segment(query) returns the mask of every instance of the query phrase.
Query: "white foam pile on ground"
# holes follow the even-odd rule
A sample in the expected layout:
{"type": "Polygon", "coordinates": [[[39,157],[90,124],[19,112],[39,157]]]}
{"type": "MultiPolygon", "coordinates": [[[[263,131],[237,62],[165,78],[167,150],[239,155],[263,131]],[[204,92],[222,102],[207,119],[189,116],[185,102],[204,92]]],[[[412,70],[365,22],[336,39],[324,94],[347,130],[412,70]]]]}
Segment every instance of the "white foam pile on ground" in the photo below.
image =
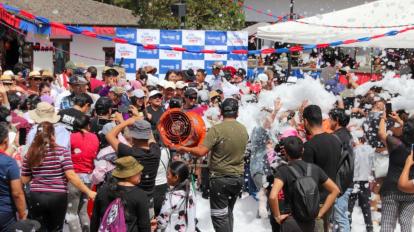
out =
{"type": "Polygon", "coordinates": [[[240,107],[238,120],[247,127],[248,131],[251,132],[253,128],[263,121],[264,114],[261,110],[263,107],[273,109],[274,101],[278,98],[280,98],[283,104],[281,112],[288,110],[295,110],[299,108],[304,100],[308,100],[310,104],[315,104],[320,106],[323,113],[327,114],[333,107],[336,101],[336,98],[333,94],[326,91],[324,87],[319,80],[315,80],[309,76],[303,79],[299,79],[296,84],[283,84],[276,87],[271,91],[263,91],[260,95],[257,103],[245,103],[240,107]]]}

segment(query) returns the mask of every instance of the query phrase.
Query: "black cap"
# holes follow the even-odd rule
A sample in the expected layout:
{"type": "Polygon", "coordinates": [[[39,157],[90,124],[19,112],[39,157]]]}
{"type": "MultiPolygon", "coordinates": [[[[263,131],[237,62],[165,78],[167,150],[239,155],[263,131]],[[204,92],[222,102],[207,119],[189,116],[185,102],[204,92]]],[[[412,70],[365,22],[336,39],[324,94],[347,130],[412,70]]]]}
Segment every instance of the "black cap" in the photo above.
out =
{"type": "Polygon", "coordinates": [[[186,82],[191,82],[195,80],[195,76],[194,71],[193,69],[189,69],[184,71],[183,72],[185,79],[186,82]]]}
{"type": "Polygon", "coordinates": [[[245,77],[246,73],[245,69],[241,68],[239,68],[236,73],[237,76],[241,77],[245,77]]]}
{"type": "Polygon", "coordinates": [[[233,115],[237,113],[238,111],[239,106],[238,105],[238,101],[236,99],[232,98],[226,98],[221,105],[221,109],[223,116],[229,115],[233,115]]]}
{"type": "Polygon", "coordinates": [[[196,90],[192,88],[189,88],[185,91],[184,96],[188,98],[189,97],[197,97],[198,94],[196,90]]]}

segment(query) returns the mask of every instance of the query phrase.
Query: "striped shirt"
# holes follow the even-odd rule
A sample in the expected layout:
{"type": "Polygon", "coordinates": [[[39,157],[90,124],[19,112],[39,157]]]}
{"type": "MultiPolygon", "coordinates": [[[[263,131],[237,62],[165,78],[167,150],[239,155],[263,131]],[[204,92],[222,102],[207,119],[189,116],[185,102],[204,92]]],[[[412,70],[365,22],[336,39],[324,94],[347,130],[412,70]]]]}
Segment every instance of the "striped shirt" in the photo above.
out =
{"type": "Polygon", "coordinates": [[[32,168],[28,167],[27,158],[25,157],[23,162],[22,171],[22,176],[32,177],[31,188],[31,192],[48,192],[67,193],[67,179],[64,172],[69,170],[73,170],[73,166],[70,152],[64,148],[60,146],[56,146],[54,150],[48,149],[46,154],[42,162],[38,167],[32,168]]]}

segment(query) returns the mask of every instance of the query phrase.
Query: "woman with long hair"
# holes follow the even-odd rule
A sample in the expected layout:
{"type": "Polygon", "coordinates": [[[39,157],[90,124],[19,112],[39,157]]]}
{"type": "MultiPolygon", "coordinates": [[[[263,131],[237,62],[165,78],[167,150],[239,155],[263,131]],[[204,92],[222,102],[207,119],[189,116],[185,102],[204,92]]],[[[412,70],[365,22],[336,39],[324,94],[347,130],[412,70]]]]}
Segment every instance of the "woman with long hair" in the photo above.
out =
{"type": "Polygon", "coordinates": [[[386,145],[389,156],[389,166],[388,171],[380,190],[382,203],[381,232],[390,232],[395,230],[397,220],[401,227],[400,231],[405,232],[411,231],[412,223],[412,219],[414,215],[414,194],[410,191],[404,188],[398,188],[398,183],[400,175],[404,173],[406,177],[408,173],[409,177],[414,177],[414,169],[407,169],[403,172],[406,159],[411,153],[411,148],[414,143],[414,118],[409,119],[403,123],[403,134],[398,138],[387,134],[386,127],[386,119],[388,115],[384,112],[380,122],[378,135],[382,142],[386,145]]]}
{"type": "MultiPolygon", "coordinates": [[[[73,124],[73,130],[70,137],[71,149],[71,156],[75,173],[79,176],[83,183],[89,187],[91,186],[91,178],[90,176],[94,169],[94,160],[97,155],[99,147],[99,141],[96,134],[89,132],[89,126],[90,120],[87,115],[82,115],[75,118],[73,124]]],[[[67,216],[66,220],[69,226],[69,230],[73,232],[82,231],[88,231],[89,229],[90,221],[87,212],[87,195],[83,193],[72,184],[69,184],[67,216]]]]}
{"type": "Polygon", "coordinates": [[[181,161],[173,161],[168,169],[167,180],[170,190],[167,192],[165,200],[158,218],[157,216],[158,229],[162,229],[166,232],[177,231],[186,231],[191,232],[196,231],[196,214],[195,201],[193,197],[193,193],[191,189],[189,177],[190,174],[189,169],[186,163],[181,161]]]}
{"type": "Polygon", "coordinates": [[[94,199],[96,194],[87,187],[74,172],[70,152],[64,148],[56,144],[54,134],[54,127],[52,123],[48,122],[43,122],[38,125],[35,137],[23,161],[22,174],[22,181],[25,185],[30,182],[30,204],[29,213],[33,218],[41,223],[42,231],[62,231],[67,207],[67,194],[68,188],[67,183],[68,181],[90,198],[94,199]]]}

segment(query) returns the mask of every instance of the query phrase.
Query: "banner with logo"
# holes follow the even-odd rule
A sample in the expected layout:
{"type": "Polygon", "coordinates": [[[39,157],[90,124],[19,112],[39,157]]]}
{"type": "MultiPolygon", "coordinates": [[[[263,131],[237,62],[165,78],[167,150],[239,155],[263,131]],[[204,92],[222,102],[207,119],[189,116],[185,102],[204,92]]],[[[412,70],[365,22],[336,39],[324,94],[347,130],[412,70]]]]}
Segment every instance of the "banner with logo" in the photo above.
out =
{"type": "MultiPolygon", "coordinates": [[[[123,57],[123,66],[125,67],[128,79],[134,79],[136,70],[141,67],[150,65],[156,67],[158,71],[157,73],[160,78],[164,78],[168,70],[204,69],[211,75],[211,67],[216,61],[220,61],[225,65],[229,65],[238,68],[243,68],[247,70],[247,55],[243,54],[207,54],[154,49],[148,50],[138,47],[126,44],[116,44],[115,60],[118,64],[123,57]]],[[[122,28],[116,28],[117,36],[123,38],[136,41],[143,44],[156,44],[160,46],[177,46],[186,48],[188,51],[211,50],[225,50],[229,51],[237,49],[243,49],[247,50],[248,44],[248,33],[240,31],[207,31],[185,30],[160,30],[144,29],[122,28]]]]}

